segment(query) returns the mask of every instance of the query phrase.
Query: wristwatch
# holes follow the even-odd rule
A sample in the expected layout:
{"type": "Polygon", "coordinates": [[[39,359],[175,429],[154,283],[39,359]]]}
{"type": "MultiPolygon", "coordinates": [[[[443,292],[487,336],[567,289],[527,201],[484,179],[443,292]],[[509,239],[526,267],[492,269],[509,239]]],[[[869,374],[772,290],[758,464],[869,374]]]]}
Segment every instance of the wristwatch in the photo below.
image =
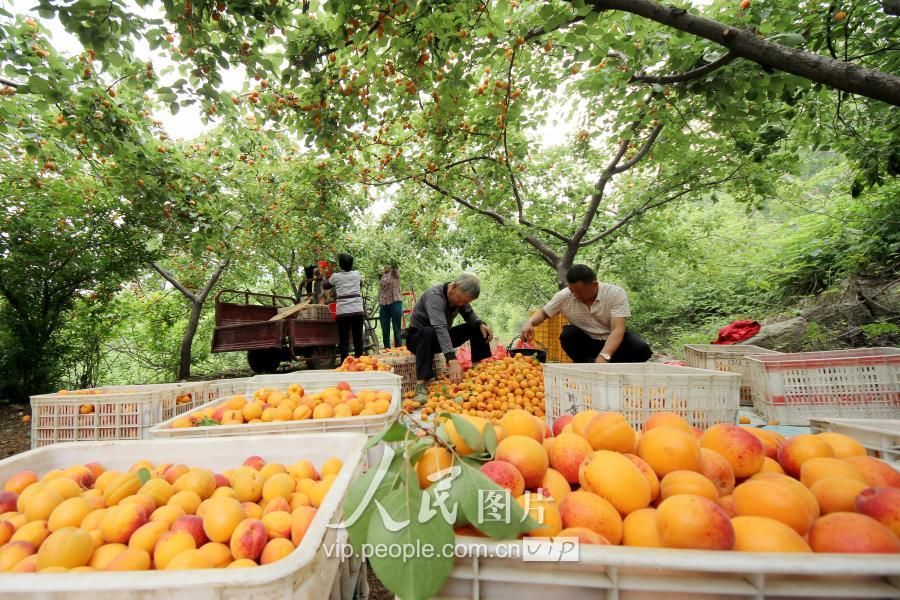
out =
{"type": "Polygon", "coordinates": [[[604,358],[607,362],[610,362],[611,360],[611,355],[607,353],[602,352],[598,355],[604,358]]]}

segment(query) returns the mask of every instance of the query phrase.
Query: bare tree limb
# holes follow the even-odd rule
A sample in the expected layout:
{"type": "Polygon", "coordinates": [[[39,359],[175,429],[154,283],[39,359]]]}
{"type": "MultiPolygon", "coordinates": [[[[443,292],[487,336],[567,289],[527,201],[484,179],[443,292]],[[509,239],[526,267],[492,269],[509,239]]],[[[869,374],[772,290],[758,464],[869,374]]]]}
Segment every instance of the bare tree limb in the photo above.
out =
{"type": "Polygon", "coordinates": [[[225,261],[221,262],[211,276],[207,283],[196,298],[195,302],[203,303],[223,273],[230,263],[230,259],[226,259],[225,261]]]}
{"type": "Polygon", "coordinates": [[[637,208],[633,210],[627,215],[605,230],[592,238],[579,242],[578,247],[581,248],[592,245],[611,235],[631,221],[640,216],[645,212],[672,202],[685,195],[692,192],[722,184],[734,178],[740,167],[738,167],[725,177],[717,180],[707,182],[684,189],[660,201],[653,203],[652,198],[637,208]]]}
{"type": "Polygon", "coordinates": [[[504,161],[509,177],[510,183],[517,206],[518,221],[521,223],[524,217],[524,209],[513,169],[511,163],[511,157],[508,146],[508,115],[512,84],[512,73],[516,55],[516,48],[514,47],[509,62],[507,73],[507,82],[505,98],[505,106],[503,126],[503,135],[504,161]]]}
{"type": "Polygon", "coordinates": [[[615,10],[630,13],[678,30],[706,39],[725,47],[737,57],[746,59],[763,66],[787,72],[836,89],[881,101],[896,106],[900,106],[900,76],[872,69],[853,63],[840,61],[798,48],[791,48],[762,38],[755,32],[741,29],[704,17],[692,14],[685,9],[661,4],[653,0],[585,0],[597,11],[615,10]]]}
{"type": "MultiPolygon", "coordinates": [[[[448,169],[457,166],[477,161],[481,161],[498,162],[493,157],[485,155],[479,155],[458,160],[436,168],[435,171],[448,169]]],[[[409,180],[426,176],[431,172],[426,170],[420,173],[390,180],[386,180],[371,182],[367,184],[377,187],[398,183],[409,180]]]]}
{"type": "Polygon", "coordinates": [[[630,169],[644,158],[648,154],[651,147],[658,137],[662,129],[663,125],[661,123],[656,125],[639,151],[630,159],[614,168],[612,173],[619,174],[630,169]]]}
{"type": "MultiPolygon", "coordinates": [[[[537,226],[524,216],[524,203],[522,199],[516,175],[511,164],[511,156],[508,145],[508,119],[504,124],[502,137],[504,152],[504,158],[503,163],[507,170],[511,187],[517,208],[517,219],[519,224],[539,230],[565,243],[570,239],[555,231],[542,226],[537,226]]],[[[507,82],[505,99],[507,114],[510,107],[512,86],[512,72],[515,61],[516,53],[516,49],[513,47],[513,53],[509,60],[509,65],[507,73],[507,82]]]]}
{"type": "Polygon", "coordinates": [[[529,41],[533,39],[563,28],[584,21],[585,16],[575,16],[575,17],[561,23],[557,26],[549,30],[543,26],[537,27],[532,29],[522,37],[527,41],[529,41]]]}
{"type": "MultiPolygon", "coordinates": [[[[594,186],[595,190],[591,197],[588,207],[570,240],[564,258],[564,262],[569,263],[573,260],[581,241],[587,233],[595,217],[605,192],[606,186],[615,175],[625,171],[619,165],[628,148],[631,137],[626,137],[620,140],[616,153],[607,164],[594,186]]],[[[630,162],[632,167],[636,162],[634,158],[643,158],[658,135],[661,124],[654,129],[654,133],[642,149],[643,155],[639,152],[630,162]]],[[[632,123],[630,127],[632,133],[637,132],[641,124],[642,115],[632,123]]]]}
{"type": "Polygon", "coordinates": [[[738,57],[729,51],[713,62],[684,73],[665,76],[655,76],[646,74],[642,71],[634,75],[630,80],[632,82],[643,82],[661,84],[674,84],[697,79],[726,65],[734,61],[738,57]]]}
{"type": "MultiPolygon", "coordinates": [[[[472,203],[444,189],[426,177],[423,181],[425,185],[459,204],[488,217],[505,227],[511,227],[506,218],[495,211],[478,207],[472,203]]],[[[555,267],[559,259],[558,254],[546,243],[532,235],[526,234],[519,232],[523,239],[534,247],[548,263],[555,267]]]]}
{"type": "Polygon", "coordinates": [[[159,274],[177,289],[193,303],[199,302],[197,296],[182,285],[172,273],[162,267],[157,262],[152,262],[151,265],[159,274]]]}
{"type": "Polygon", "coordinates": [[[888,14],[900,16],[900,0],[880,0],[884,11],[888,14]]]}
{"type": "Polygon", "coordinates": [[[838,59],[834,45],[832,35],[831,24],[833,21],[835,6],[833,2],[829,6],[825,27],[826,39],[826,45],[830,54],[833,59],[838,59]]]}

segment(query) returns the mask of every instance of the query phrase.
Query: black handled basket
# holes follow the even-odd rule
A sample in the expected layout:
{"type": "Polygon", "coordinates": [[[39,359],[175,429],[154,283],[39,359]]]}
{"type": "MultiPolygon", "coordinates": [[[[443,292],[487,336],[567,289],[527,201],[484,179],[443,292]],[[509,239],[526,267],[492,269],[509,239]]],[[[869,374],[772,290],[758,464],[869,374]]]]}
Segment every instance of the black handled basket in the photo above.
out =
{"type": "Polygon", "coordinates": [[[513,348],[513,343],[521,337],[516,335],[507,347],[507,351],[510,356],[516,355],[533,356],[541,363],[545,363],[547,358],[547,347],[542,343],[536,340],[534,342],[542,349],[528,348],[513,348]]]}

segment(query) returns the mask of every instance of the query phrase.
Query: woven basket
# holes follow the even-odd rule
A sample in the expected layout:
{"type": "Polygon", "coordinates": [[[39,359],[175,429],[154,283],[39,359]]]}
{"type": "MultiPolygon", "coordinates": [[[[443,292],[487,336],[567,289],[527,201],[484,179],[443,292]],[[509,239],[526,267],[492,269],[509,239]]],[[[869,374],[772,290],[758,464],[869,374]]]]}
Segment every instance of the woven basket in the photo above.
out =
{"type": "MultiPolygon", "coordinates": [[[[378,361],[391,367],[392,372],[401,376],[402,380],[401,387],[401,393],[405,396],[407,392],[414,391],[416,382],[416,366],[415,355],[411,354],[407,355],[389,354],[378,354],[376,357],[378,361]]],[[[448,372],[445,357],[441,354],[436,354],[434,358],[434,362],[433,366],[436,378],[446,376],[448,372]]]]}
{"type": "Polygon", "coordinates": [[[378,361],[386,365],[390,366],[393,373],[401,376],[401,393],[405,396],[407,392],[414,391],[416,382],[416,374],[415,355],[380,354],[376,356],[378,361]]]}

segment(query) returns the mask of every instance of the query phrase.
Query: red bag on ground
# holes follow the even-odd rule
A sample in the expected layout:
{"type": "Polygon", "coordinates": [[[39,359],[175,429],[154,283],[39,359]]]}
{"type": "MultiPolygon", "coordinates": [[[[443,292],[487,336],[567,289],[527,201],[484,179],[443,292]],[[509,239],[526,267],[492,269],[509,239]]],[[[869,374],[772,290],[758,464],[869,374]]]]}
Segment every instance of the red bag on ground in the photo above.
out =
{"type": "Polygon", "coordinates": [[[758,334],[761,328],[760,324],[756,321],[752,320],[737,320],[724,327],[719,330],[717,339],[711,342],[712,344],[727,345],[735,344],[753,337],[758,334]]]}
{"type": "Polygon", "coordinates": [[[456,350],[456,358],[462,368],[466,370],[472,367],[472,361],[471,352],[469,348],[465,347],[461,347],[456,350]]]}

